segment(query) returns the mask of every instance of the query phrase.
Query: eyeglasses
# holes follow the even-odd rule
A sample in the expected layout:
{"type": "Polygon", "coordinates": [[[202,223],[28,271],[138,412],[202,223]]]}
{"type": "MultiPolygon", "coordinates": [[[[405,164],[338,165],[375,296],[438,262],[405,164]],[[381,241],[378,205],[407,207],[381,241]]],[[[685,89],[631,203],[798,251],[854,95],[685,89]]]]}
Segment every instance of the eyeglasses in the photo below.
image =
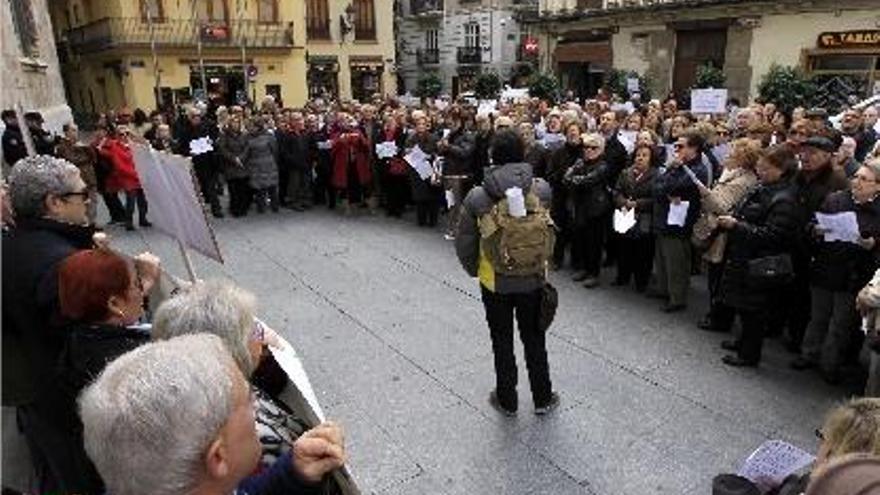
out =
{"type": "Polygon", "coordinates": [[[824,433],[820,428],[816,428],[814,432],[815,435],[819,440],[824,442],[826,439],[824,433]]]}
{"type": "Polygon", "coordinates": [[[81,191],[76,191],[64,193],[58,196],[65,199],[73,197],[79,197],[83,201],[89,201],[89,196],[90,194],[88,190],[81,191]]]}

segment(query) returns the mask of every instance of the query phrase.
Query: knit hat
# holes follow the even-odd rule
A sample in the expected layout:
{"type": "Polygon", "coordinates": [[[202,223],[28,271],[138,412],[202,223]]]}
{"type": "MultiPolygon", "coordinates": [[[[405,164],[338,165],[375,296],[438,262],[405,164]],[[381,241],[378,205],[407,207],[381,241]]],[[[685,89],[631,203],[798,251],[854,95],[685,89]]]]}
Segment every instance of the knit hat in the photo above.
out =
{"type": "Polygon", "coordinates": [[[732,474],[721,474],[714,478],[712,484],[712,495],[760,495],[761,491],[753,482],[743,477],[732,474]]]}
{"type": "Polygon", "coordinates": [[[863,454],[855,454],[846,456],[832,463],[810,482],[805,495],[880,495],[880,457],[863,454]]]}

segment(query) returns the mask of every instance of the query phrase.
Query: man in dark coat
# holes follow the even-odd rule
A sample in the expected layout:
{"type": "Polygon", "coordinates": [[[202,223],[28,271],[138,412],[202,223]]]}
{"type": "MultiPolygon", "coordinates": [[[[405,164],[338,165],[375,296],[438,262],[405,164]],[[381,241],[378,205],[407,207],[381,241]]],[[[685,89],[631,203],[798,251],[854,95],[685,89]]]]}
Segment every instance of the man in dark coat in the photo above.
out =
{"type": "Polygon", "coordinates": [[[18,422],[27,440],[38,476],[45,480],[49,469],[42,452],[52,448],[54,439],[44,434],[41,416],[37,413],[34,403],[38,393],[49,380],[63,343],[63,337],[53,324],[58,309],[57,264],[76,250],[90,247],[95,229],[88,226],[88,189],[75,166],[66,161],[45,156],[34,156],[19,161],[10,175],[10,196],[16,215],[16,227],[4,234],[2,241],[2,273],[3,405],[17,407],[18,422]]]}
{"type": "Polygon", "coordinates": [[[301,212],[309,206],[308,198],[311,193],[311,180],[312,170],[308,163],[309,137],[306,132],[304,116],[299,112],[292,112],[284,130],[277,133],[280,158],[279,169],[279,201],[281,205],[286,206],[301,212]]]}
{"type": "Polygon", "coordinates": [[[657,233],[655,264],[657,279],[656,296],[665,298],[667,302],[662,309],[666,312],[675,312],[686,308],[692,261],[690,236],[700,211],[701,196],[695,181],[708,185],[708,171],[702,160],[701,152],[704,145],[704,139],[699,133],[689,131],[679,138],[675,145],[676,158],[663,173],[658,175],[654,184],[654,223],[657,233]],[[678,208],[685,202],[689,203],[683,222],[669,221],[676,220],[670,212],[674,205],[678,208]]]}
{"type": "Polygon", "coordinates": [[[19,127],[16,114],[14,110],[2,110],[2,118],[5,128],[2,138],[2,144],[3,158],[7,165],[11,167],[19,160],[27,156],[27,151],[21,130],[19,127]]]}
{"type": "Polygon", "coordinates": [[[43,129],[44,120],[42,116],[39,112],[27,112],[25,115],[25,121],[34,144],[35,152],[41,155],[54,155],[57,141],[56,136],[43,129]]]}
{"type": "Polygon", "coordinates": [[[193,166],[204,200],[210,207],[214,217],[220,218],[224,216],[219,200],[217,183],[222,165],[222,161],[215,147],[218,134],[217,126],[204,121],[200,110],[195,107],[190,107],[187,112],[188,119],[182,127],[181,133],[178,138],[178,154],[192,157],[193,166]],[[193,145],[194,142],[204,143],[211,146],[204,146],[199,144],[193,145]]]}

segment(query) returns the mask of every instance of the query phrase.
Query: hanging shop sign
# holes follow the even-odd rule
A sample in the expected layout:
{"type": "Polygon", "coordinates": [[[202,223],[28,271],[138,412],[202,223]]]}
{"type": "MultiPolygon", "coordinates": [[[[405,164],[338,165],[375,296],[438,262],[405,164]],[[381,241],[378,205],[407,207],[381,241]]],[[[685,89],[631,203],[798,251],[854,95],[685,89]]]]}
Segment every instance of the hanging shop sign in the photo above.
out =
{"type": "Polygon", "coordinates": [[[837,32],[825,32],[819,35],[818,44],[819,48],[880,48],[880,30],[853,30],[855,31],[837,32]]]}

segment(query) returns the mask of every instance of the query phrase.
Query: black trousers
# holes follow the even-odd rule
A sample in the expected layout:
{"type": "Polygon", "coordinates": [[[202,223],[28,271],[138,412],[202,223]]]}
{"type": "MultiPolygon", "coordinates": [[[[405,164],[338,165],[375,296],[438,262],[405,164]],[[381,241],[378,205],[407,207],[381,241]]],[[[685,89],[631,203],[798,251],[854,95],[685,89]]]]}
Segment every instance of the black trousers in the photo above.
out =
{"type": "Polygon", "coordinates": [[[229,190],[230,198],[229,209],[232,216],[242,216],[247,214],[251,202],[252,192],[249,184],[249,180],[246,176],[245,178],[239,178],[227,179],[227,183],[229,190]]]}
{"type": "Polygon", "coordinates": [[[385,204],[388,215],[398,217],[403,214],[408,199],[410,186],[409,179],[406,175],[396,175],[386,174],[383,186],[385,198],[385,204]]]}
{"type": "Polygon", "coordinates": [[[204,165],[200,164],[193,167],[205,202],[210,206],[212,213],[216,214],[222,212],[218,194],[217,195],[218,172],[212,164],[204,165]]]}
{"type": "Polygon", "coordinates": [[[146,198],[143,189],[138,189],[131,191],[126,191],[125,194],[126,198],[125,203],[125,220],[127,225],[133,225],[133,221],[135,205],[137,205],[139,220],[142,224],[147,221],[147,217],[148,207],[146,198]]]}
{"type": "Polygon", "coordinates": [[[732,328],[736,314],[735,310],[724,303],[721,297],[721,285],[724,267],[724,262],[719,263],[708,263],[708,270],[707,277],[710,302],[709,315],[710,324],[713,330],[724,332],[729,332],[732,328]]]}
{"type": "MultiPolygon", "coordinates": [[[[554,203],[553,207],[551,211],[551,216],[557,228],[556,242],[554,246],[553,261],[557,267],[562,267],[564,263],[566,247],[570,244],[572,235],[570,223],[570,216],[565,205],[559,205],[554,203]]],[[[576,256],[572,252],[572,265],[574,265],[576,256]]]]}
{"type": "Polygon", "coordinates": [[[615,242],[618,251],[617,258],[617,281],[623,284],[628,284],[633,277],[638,290],[644,290],[650,281],[652,271],[654,255],[654,237],[650,234],[635,236],[623,236],[617,235],[615,242]]]}
{"type": "Polygon", "coordinates": [[[117,193],[103,192],[102,197],[110,215],[111,221],[116,222],[124,222],[126,218],[126,214],[124,206],[117,193]]]}
{"type": "Polygon", "coordinates": [[[481,286],[482,296],[493,349],[496,378],[496,391],[499,402],[505,409],[516,410],[518,403],[516,388],[518,375],[514,350],[513,333],[515,316],[524,352],[534,407],[544,407],[551,401],[552,387],[549,375],[549,369],[544,332],[539,327],[540,306],[542,297],[541,290],[519,294],[498,294],[481,286]]]}
{"type": "Polygon", "coordinates": [[[764,317],[765,312],[757,310],[735,310],[740,318],[742,329],[741,337],[738,343],[738,356],[749,363],[758,363],[761,358],[765,329],[764,317]]]}
{"type": "Polygon", "coordinates": [[[270,207],[273,211],[277,212],[279,210],[278,193],[277,185],[255,190],[254,192],[256,205],[258,213],[264,213],[266,206],[270,207]]]}
{"type": "Polygon", "coordinates": [[[433,227],[437,225],[439,212],[439,204],[437,200],[433,199],[416,202],[417,216],[417,222],[419,226],[426,227],[433,227]]]}
{"type": "Polygon", "coordinates": [[[287,163],[281,163],[278,168],[279,177],[278,182],[278,199],[280,205],[288,205],[288,192],[291,176],[291,170],[287,163]]]}
{"type": "Polygon", "coordinates": [[[579,268],[583,269],[589,276],[596,277],[599,275],[602,259],[602,252],[604,245],[604,240],[606,231],[605,216],[600,217],[579,219],[575,220],[575,227],[573,231],[572,248],[573,266],[577,257],[581,262],[579,268]],[[575,253],[579,253],[579,256],[575,257],[575,253]]]}

